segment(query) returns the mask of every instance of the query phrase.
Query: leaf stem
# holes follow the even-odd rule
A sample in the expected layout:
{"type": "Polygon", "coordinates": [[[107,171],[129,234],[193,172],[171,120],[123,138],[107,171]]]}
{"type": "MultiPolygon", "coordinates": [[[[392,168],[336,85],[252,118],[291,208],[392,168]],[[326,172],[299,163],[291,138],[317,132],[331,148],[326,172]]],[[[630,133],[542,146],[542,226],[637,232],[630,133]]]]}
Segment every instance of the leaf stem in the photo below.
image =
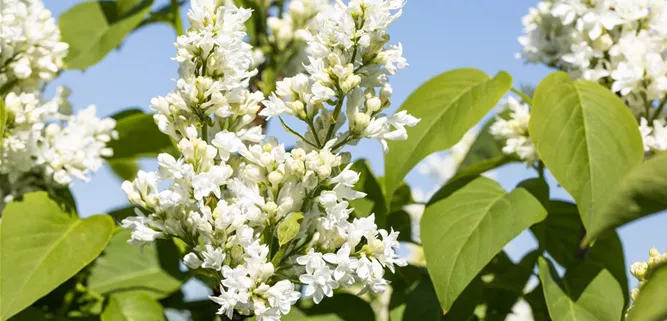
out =
{"type": "Polygon", "coordinates": [[[333,137],[335,126],[337,123],[337,121],[341,111],[344,99],[344,95],[339,95],[339,98],[334,110],[332,117],[330,121],[330,126],[329,126],[325,141],[325,144],[333,137]]]}
{"type": "MultiPolygon", "coordinates": [[[[316,145],[308,140],[297,132],[291,128],[285,123],[281,117],[279,117],[279,119],[284,129],[306,143],[314,147],[315,148],[322,148],[319,144],[319,139],[318,141],[318,145],[316,145]]],[[[317,135],[315,135],[315,136],[317,140],[317,135]]]]}
{"type": "Polygon", "coordinates": [[[315,119],[311,119],[311,120],[307,122],[315,138],[317,144],[317,148],[322,148],[323,146],[320,141],[319,136],[317,132],[313,123],[315,119]]]}
{"type": "Polygon", "coordinates": [[[517,95],[526,103],[532,106],[533,103],[531,98],[529,97],[524,93],[514,88],[511,88],[511,91],[517,95]]]}

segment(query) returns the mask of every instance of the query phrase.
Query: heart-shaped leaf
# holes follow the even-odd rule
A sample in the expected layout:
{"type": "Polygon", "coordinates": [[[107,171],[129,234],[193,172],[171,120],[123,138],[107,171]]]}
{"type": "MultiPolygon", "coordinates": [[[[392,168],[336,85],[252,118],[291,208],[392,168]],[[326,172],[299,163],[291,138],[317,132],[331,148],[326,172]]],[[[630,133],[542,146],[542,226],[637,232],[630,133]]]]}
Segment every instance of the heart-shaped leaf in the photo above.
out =
{"type": "Polygon", "coordinates": [[[110,295],[108,304],[105,308],[101,315],[101,321],[162,321],[166,320],[162,306],[152,297],[141,291],[133,291],[129,292],[123,292],[110,295]]]}
{"type": "Polygon", "coordinates": [[[24,195],[22,200],[13,201],[5,207],[0,228],[0,320],[6,320],[31,304],[73,276],[97,257],[110,240],[115,224],[109,215],[96,215],[83,220],[79,219],[64,209],[45,192],[35,192],[24,195]]]}
{"type": "Polygon", "coordinates": [[[546,211],[538,200],[521,187],[508,194],[496,181],[480,176],[449,196],[427,207],[421,222],[421,234],[428,270],[434,283],[443,311],[448,311],[456,299],[466,287],[505,245],[530,226],[546,218],[546,211]]]}
{"type": "Polygon", "coordinates": [[[667,152],[658,155],[635,167],[624,177],[602,209],[599,215],[594,218],[586,238],[586,242],[592,242],[606,231],[635,220],[667,209],[667,163],[667,152]]]}
{"type": "Polygon", "coordinates": [[[65,61],[68,69],[86,69],[102,60],[110,51],[118,47],[126,36],[138,26],[146,15],[150,12],[153,2],[152,0],[144,0],[129,9],[115,1],[102,0],[102,1],[85,2],[75,5],[59,17],[59,23],[63,42],[69,43],[69,53],[65,61]]]}
{"type": "Polygon", "coordinates": [[[100,294],[124,291],[142,290],[149,296],[155,298],[164,298],[180,288],[186,277],[179,269],[179,252],[170,240],[160,240],[154,245],[142,248],[127,242],[130,237],[130,230],[122,230],[112,238],[104,252],[92,267],[88,281],[88,288],[100,294]]]}
{"type": "Polygon", "coordinates": [[[583,262],[569,270],[563,279],[559,280],[557,273],[551,262],[544,258],[539,258],[539,274],[549,313],[553,320],[566,321],[616,321],[621,320],[623,305],[623,295],[620,285],[608,271],[591,261],[583,262]]]}
{"type": "Polygon", "coordinates": [[[529,128],[530,136],[542,160],[553,175],[562,186],[576,201],[585,226],[589,230],[602,207],[612,196],[615,187],[632,168],[642,162],[644,155],[643,146],[637,123],[629,109],[614,93],[595,83],[584,81],[573,82],[566,73],[559,72],[548,77],[538,86],[534,97],[529,128]]]}
{"type": "Polygon", "coordinates": [[[550,201],[546,206],[548,214],[545,220],[531,228],[541,247],[548,251],[552,258],[562,266],[567,269],[579,263],[577,257],[581,258],[585,257],[589,260],[598,263],[611,273],[622,287],[625,299],[628,300],[628,283],[622,243],[615,231],[609,231],[599,238],[593,247],[587,250],[580,249],[580,242],[584,229],[576,204],[562,201],[550,201]]]}
{"type": "Polygon", "coordinates": [[[424,158],[434,152],[444,150],[451,147],[461,140],[465,133],[482,119],[498,102],[508,91],[512,85],[512,79],[509,74],[502,72],[492,79],[482,71],[471,69],[460,69],[441,74],[429,80],[409,96],[400,109],[405,111],[422,120],[417,126],[407,129],[408,139],[404,141],[393,141],[389,143],[389,150],[385,157],[385,177],[386,195],[391,195],[411,169],[424,158]]]}

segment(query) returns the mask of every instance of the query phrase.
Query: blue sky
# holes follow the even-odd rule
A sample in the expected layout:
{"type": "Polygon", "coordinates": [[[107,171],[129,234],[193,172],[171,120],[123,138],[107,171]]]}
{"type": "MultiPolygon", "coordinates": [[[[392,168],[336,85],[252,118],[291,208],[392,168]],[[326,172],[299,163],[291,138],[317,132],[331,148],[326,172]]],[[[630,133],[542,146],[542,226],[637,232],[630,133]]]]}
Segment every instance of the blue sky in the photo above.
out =
{"type": "MultiPolygon", "coordinates": [[[[393,79],[395,109],[415,89],[429,78],[447,70],[464,67],[476,67],[492,75],[501,70],[507,71],[514,77],[515,87],[524,84],[534,85],[551,71],[544,67],[524,64],[515,58],[515,54],[520,48],[516,40],[521,32],[521,18],[536,1],[516,0],[499,1],[495,0],[409,0],[400,19],[391,27],[392,42],[401,41],[410,66],[400,71],[393,79]]],[[[119,49],[112,52],[99,64],[85,71],[67,71],[48,88],[51,94],[56,85],[68,85],[73,91],[71,98],[76,110],[95,103],[100,115],[110,115],[129,107],[138,107],[147,110],[150,98],[168,93],[174,86],[177,64],[169,59],[175,55],[173,44],[175,37],[173,29],[166,25],[152,25],[130,35],[119,49]]],[[[78,183],[73,188],[82,215],[101,213],[128,203],[119,187],[121,182],[105,167],[88,184],[78,183]]],[[[646,261],[650,247],[667,248],[667,215],[659,215],[637,222],[621,229],[620,233],[623,240],[628,264],[641,260],[646,261]]],[[[352,149],[354,156],[370,159],[377,173],[382,173],[382,150],[376,141],[367,141],[352,149]]],[[[521,165],[511,165],[499,170],[497,176],[506,189],[512,189],[519,181],[535,175],[521,165]]],[[[535,243],[530,233],[524,233],[507,248],[515,259],[533,247],[535,243]]],[[[45,0],[46,5],[56,17],[81,0],[45,0]]],[[[428,188],[434,182],[413,173],[407,179],[412,184],[428,188]]],[[[288,138],[279,133],[282,129],[274,124],[269,131],[283,140],[288,138]]],[[[552,192],[552,197],[569,198],[560,188],[552,192]]],[[[169,0],[156,0],[156,6],[161,6],[169,0]]],[[[144,163],[149,168],[154,167],[150,161],[144,163]]]]}

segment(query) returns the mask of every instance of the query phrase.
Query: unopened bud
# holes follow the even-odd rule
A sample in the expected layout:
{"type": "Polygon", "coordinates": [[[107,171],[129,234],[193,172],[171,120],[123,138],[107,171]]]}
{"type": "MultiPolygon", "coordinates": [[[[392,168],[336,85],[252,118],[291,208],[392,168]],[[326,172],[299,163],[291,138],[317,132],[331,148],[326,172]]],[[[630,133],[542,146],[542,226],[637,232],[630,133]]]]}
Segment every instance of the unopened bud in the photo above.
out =
{"type": "Polygon", "coordinates": [[[317,169],[317,173],[320,179],[324,179],[328,178],[331,174],[332,171],[330,167],[325,165],[321,166],[320,165],[317,169]]]}
{"type": "Polygon", "coordinates": [[[265,212],[270,215],[274,215],[277,212],[278,208],[278,207],[275,202],[269,201],[263,207],[264,212],[265,212]]]}
{"type": "Polygon", "coordinates": [[[356,133],[360,133],[364,131],[367,127],[370,122],[370,116],[364,113],[357,113],[354,118],[352,122],[352,126],[351,130],[356,133]]]}
{"type": "Polygon", "coordinates": [[[647,271],[649,267],[649,265],[645,262],[636,262],[638,263],[634,263],[631,267],[631,272],[637,279],[641,281],[644,280],[647,271]]]}
{"type": "Polygon", "coordinates": [[[334,53],[332,53],[328,55],[329,65],[331,66],[342,65],[340,57],[336,54],[334,53]]]}
{"type": "Polygon", "coordinates": [[[381,109],[382,105],[381,99],[377,97],[373,97],[366,101],[366,106],[368,110],[369,111],[373,113],[378,111],[381,109]]]}
{"type": "Polygon", "coordinates": [[[291,110],[292,114],[300,118],[305,118],[304,107],[304,103],[298,100],[286,103],[286,106],[291,110]]]}
{"type": "Polygon", "coordinates": [[[348,93],[349,92],[361,84],[361,77],[353,74],[348,77],[340,84],[342,89],[344,93],[348,93]]]}
{"type": "Polygon", "coordinates": [[[281,183],[283,178],[283,174],[281,172],[277,171],[273,171],[268,175],[269,183],[270,181],[272,185],[277,185],[281,183]]]}
{"type": "Polygon", "coordinates": [[[649,250],[649,256],[653,258],[654,257],[659,257],[661,255],[658,249],[654,248],[653,248],[649,250]]]}
{"type": "Polygon", "coordinates": [[[614,43],[612,37],[608,34],[604,34],[596,39],[593,43],[592,48],[598,51],[605,51],[609,50],[614,43]]]}
{"type": "Polygon", "coordinates": [[[383,103],[383,104],[388,101],[389,101],[393,93],[393,91],[392,87],[388,84],[387,84],[381,89],[380,94],[380,99],[383,103]]]}

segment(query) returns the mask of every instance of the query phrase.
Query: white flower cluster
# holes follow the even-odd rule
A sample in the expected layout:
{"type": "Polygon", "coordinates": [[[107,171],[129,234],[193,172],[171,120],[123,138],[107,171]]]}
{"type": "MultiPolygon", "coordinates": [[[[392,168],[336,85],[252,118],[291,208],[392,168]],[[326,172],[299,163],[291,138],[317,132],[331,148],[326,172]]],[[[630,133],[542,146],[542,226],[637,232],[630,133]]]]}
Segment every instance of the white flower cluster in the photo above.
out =
{"type": "Polygon", "coordinates": [[[403,111],[391,116],[382,113],[390,104],[392,89],[388,82],[388,76],[395,74],[397,69],[407,67],[401,44],[385,46],[389,39],[386,28],[401,15],[403,0],[352,0],[347,6],[339,1],[331,10],[318,14],[314,21],[317,32],[313,33],[302,29],[299,35],[309,43],[307,49],[309,64],[305,66],[307,72],[277,82],[277,91],[262,103],[267,107],[259,114],[268,118],[289,114],[311,125],[303,141],[319,149],[332,138],[344,121],[342,106],[347,98],[346,113],[350,130],[338,136],[334,150],[348,142],[354,143],[361,138],[374,138],[380,141],[385,151],[387,147],[386,140],[403,140],[407,138],[406,126],[414,126],[420,121],[403,111]],[[335,106],[334,111],[324,108],[328,103],[335,106]]]}
{"type": "Polygon", "coordinates": [[[279,17],[268,17],[267,24],[271,32],[270,37],[271,42],[280,50],[284,50],[288,47],[296,42],[302,42],[305,40],[299,37],[299,33],[302,33],[302,30],[315,31],[316,27],[314,20],[318,13],[331,10],[331,0],[291,0],[287,6],[287,10],[279,17]]]}
{"type": "Polygon", "coordinates": [[[70,91],[62,87],[57,89],[56,96],[50,100],[44,100],[41,91],[47,81],[53,79],[62,66],[62,59],[67,53],[68,46],[60,41],[60,33],[51,14],[40,1],[26,0],[0,0],[0,85],[8,94],[4,97],[7,119],[0,150],[0,173],[3,201],[8,202],[13,198],[26,192],[36,190],[49,190],[69,185],[76,179],[88,181],[90,175],[101,167],[104,158],[112,155],[112,150],[106,146],[110,140],[117,137],[114,119],[101,119],[97,117],[95,107],[91,106],[74,116],[68,98],[70,91]]]}
{"type": "Polygon", "coordinates": [[[52,80],[60,70],[68,50],[68,45],[60,40],[60,32],[55,21],[52,17],[50,12],[40,0],[0,0],[0,88],[7,86],[14,87],[21,91],[28,92],[36,91],[46,81],[52,80]]]}
{"type": "Polygon", "coordinates": [[[526,103],[522,102],[511,96],[507,98],[501,110],[510,110],[509,119],[504,119],[500,117],[496,117],[496,122],[490,127],[490,133],[498,139],[502,139],[506,141],[505,145],[502,150],[505,154],[512,155],[516,155],[522,160],[530,166],[540,159],[529,136],[528,130],[530,118],[530,106],[526,103]]]}
{"type": "Polygon", "coordinates": [[[523,48],[518,56],[532,63],[542,63],[570,73],[574,78],[588,80],[600,83],[620,95],[635,114],[649,119],[647,126],[653,125],[655,120],[665,117],[662,112],[667,100],[667,3],[663,0],[546,0],[541,2],[523,18],[524,34],[518,39],[523,48]]]}
{"type": "Polygon", "coordinates": [[[630,271],[633,276],[639,281],[639,287],[631,291],[631,298],[635,302],[640,294],[640,290],[644,283],[649,279],[651,275],[656,269],[662,265],[667,262],[667,252],[662,254],[656,249],[654,248],[649,251],[649,260],[646,262],[637,262],[632,265],[630,271]]]}
{"type": "Polygon", "coordinates": [[[383,48],[387,40],[386,27],[398,16],[390,12],[401,8],[402,2],[379,0],[352,0],[348,6],[339,1],[333,12],[317,17],[317,31],[307,35],[311,51],[309,73],[285,79],[278,84],[278,92],[265,102],[262,93],[248,91],[248,78],[254,76],[252,47],[244,42],[244,22],[250,18],[251,11],[213,0],[194,0],[188,15],[192,27],[176,41],[180,74],[175,90],[166,96],[153,99],[151,103],[159,129],[178,140],[179,158],[161,153],[156,172],[139,172],[135,180],[121,185],[131,202],[139,206],[136,216],[125,219],[121,224],[132,231],[131,243],[147,244],[158,238],[178,237],[190,246],[191,252],[183,258],[187,267],[219,279],[219,294],[210,298],[220,306],[219,313],[231,318],[235,315],[255,315],[258,320],[279,320],[301,296],[296,284],[303,286],[303,294],[319,302],[338,288],[359,284],[364,291],[383,292],[389,283],[383,277],[386,270],[407,264],[396,255],[398,233],[377,228],[373,216],[353,219],[349,201],[366,195],[353,189],[360,175],[350,169],[349,156],[338,152],[345,144],[363,137],[383,139],[405,139],[405,125],[414,125],[419,121],[406,114],[386,116],[377,113],[390,104],[387,76],[406,63],[399,56],[400,47],[383,48]],[[307,133],[297,147],[289,151],[273,138],[264,139],[261,127],[251,126],[263,100],[269,117],[288,112],[308,122],[317,131],[307,133]],[[344,121],[338,117],[345,97],[353,120],[368,117],[365,126],[353,121],[349,132],[338,136],[337,131],[344,121]],[[285,241],[279,233],[284,224],[299,229],[296,236],[285,241]],[[333,113],[324,106],[329,103],[336,104],[333,113]],[[383,88],[379,98],[375,93],[376,87],[383,88]]]}
{"type": "Polygon", "coordinates": [[[648,121],[642,117],[640,121],[640,125],[639,129],[643,139],[643,143],[645,152],[659,152],[667,150],[667,125],[664,119],[657,119],[653,121],[652,126],[649,126],[648,121]]]}
{"type": "Polygon", "coordinates": [[[95,107],[91,106],[75,115],[71,115],[71,108],[67,99],[69,92],[66,88],[59,88],[56,97],[49,101],[41,101],[39,94],[29,93],[9,93],[5,99],[5,104],[9,118],[0,153],[0,174],[6,175],[9,185],[9,190],[2,190],[6,197],[14,196],[35,188],[44,188],[44,185],[68,186],[76,179],[88,181],[90,174],[98,170],[103,162],[102,157],[112,156],[112,150],[106,146],[110,140],[117,137],[114,120],[109,118],[101,119],[97,117],[95,107]]]}

